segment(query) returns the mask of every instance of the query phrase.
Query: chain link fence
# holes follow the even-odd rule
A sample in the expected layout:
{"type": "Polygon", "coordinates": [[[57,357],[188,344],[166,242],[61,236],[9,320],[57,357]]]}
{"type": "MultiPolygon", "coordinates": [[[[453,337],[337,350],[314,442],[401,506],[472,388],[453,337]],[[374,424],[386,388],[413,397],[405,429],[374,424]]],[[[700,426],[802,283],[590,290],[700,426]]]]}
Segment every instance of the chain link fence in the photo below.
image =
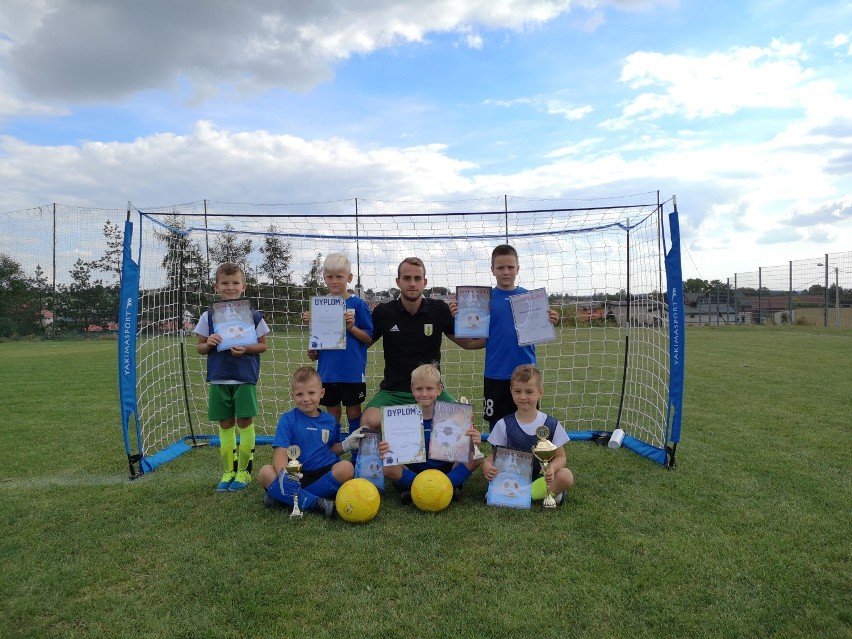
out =
{"type": "Polygon", "coordinates": [[[706,291],[685,294],[687,323],[709,325],[744,324],[799,324],[829,327],[852,327],[852,252],[826,254],[808,259],[791,261],[782,265],[759,267],[757,271],[736,273],[724,282],[717,280],[706,291]]]}

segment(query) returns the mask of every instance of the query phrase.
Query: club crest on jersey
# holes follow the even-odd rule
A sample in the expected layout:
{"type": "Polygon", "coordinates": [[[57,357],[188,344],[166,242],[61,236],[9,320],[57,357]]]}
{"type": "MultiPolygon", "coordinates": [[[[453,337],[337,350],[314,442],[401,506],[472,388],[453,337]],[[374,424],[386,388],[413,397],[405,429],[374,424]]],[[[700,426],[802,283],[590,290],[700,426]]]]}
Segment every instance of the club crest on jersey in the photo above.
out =
{"type": "Polygon", "coordinates": [[[330,430],[326,429],[322,429],[321,434],[321,436],[323,444],[327,444],[329,440],[330,436],[330,430]]]}
{"type": "Polygon", "coordinates": [[[427,336],[431,336],[433,333],[433,325],[431,324],[424,324],[424,334],[427,336]]]}

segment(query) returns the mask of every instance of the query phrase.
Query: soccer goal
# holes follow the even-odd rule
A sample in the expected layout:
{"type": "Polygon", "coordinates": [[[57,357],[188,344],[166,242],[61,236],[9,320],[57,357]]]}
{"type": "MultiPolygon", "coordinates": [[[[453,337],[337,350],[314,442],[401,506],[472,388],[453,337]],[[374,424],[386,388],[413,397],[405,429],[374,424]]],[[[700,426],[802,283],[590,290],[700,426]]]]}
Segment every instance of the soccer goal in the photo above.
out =
{"type": "MultiPolygon", "coordinates": [[[[200,444],[218,445],[217,426],[207,421],[206,360],[196,352],[195,322],[214,299],[211,280],[219,262],[240,262],[247,273],[247,296],[272,329],[262,361],[258,393],[260,412],[256,420],[258,443],[270,443],[280,414],[290,409],[289,382],[293,369],[311,363],[307,356],[308,332],[300,319],[312,296],[324,294],[321,260],[330,252],[344,252],[353,263],[352,291],[372,305],[393,299],[397,264],[407,256],[418,256],[425,262],[429,296],[452,299],[458,285],[495,285],[489,268],[492,247],[506,242],[517,249],[520,261],[518,284],[528,290],[545,288],[550,306],[560,313],[555,340],[537,345],[538,364],[546,380],[541,409],[559,418],[573,440],[604,441],[617,428],[626,433],[622,445],[664,466],[673,466],[681,426],[684,355],[682,288],[676,199],[661,200],[658,192],[606,200],[546,200],[512,197],[426,203],[351,200],[313,204],[251,205],[207,201],[143,210],[128,206],[119,315],[119,374],[124,441],[132,475],[148,472],[200,444]]],[[[467,396],[477,407],[477,427],[485,429],[482,413],[484,351],[465,351],[445,339],[441,368],[447,390],[456,397],[467,396]]],[[[383,374],[382,340],[368,350],[367,397],[376,391],[383,374]]]]}

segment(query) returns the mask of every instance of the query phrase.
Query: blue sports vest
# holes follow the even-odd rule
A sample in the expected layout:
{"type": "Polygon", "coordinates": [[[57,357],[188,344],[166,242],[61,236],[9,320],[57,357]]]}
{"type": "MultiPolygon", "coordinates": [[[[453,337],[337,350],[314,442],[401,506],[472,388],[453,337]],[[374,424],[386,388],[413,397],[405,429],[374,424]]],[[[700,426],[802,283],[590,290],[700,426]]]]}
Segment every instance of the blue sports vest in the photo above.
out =
{"type": "MultiPolygon", "coordinates": [[[[507,447],[530,452],[538,440],[537,435],[529,435],[521,428],[514,412],[503,418],[506,428],[506,445],[507,447]]],[[[548,429],[548,439],[552,441],[559,420],[547,414],[544,424],[548,429]]],[[[540,472],[541,466],[540,462],[534,456],[533,461],[533,478],[536,478],[540,472]]]]}
{"type": "MultiPolygon", "coordinates": [[[[240,357],[234,357],[229,350],[221,351],[214,349],[208,354],[207,369],[207,381],[216,380],[234,380],[244,383],[251,383],[256,384],[259,378],[260,360],[259,354],[253,353],[247,353],[240,357]]],[[[213,307],[207,309],[208,329],[209,333],[213,335],[213,307]]],[[[259,311],[252,310],[255,328],[264,317],[259,311]]]]}

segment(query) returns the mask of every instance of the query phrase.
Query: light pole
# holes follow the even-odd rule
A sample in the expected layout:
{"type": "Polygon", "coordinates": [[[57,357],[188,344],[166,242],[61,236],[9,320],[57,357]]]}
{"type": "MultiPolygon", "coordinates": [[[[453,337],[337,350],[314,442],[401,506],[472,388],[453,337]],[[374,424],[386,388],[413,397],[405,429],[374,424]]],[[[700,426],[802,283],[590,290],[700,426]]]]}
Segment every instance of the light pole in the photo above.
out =
{"type": "MultiPolygon", "coordinates": [[[[840,317],[839,294],[839,266],[834,266],[835,280],[835,303],[836,325],[838,328],[840,325],[840,317]]],[[[826,290],[828,283],[828,265],[827,262],[825,264],[821,263],[816,264],[819,266],[825,266],[826,270],[826,274],[825,278],[826,284],[826,290]]]]}

